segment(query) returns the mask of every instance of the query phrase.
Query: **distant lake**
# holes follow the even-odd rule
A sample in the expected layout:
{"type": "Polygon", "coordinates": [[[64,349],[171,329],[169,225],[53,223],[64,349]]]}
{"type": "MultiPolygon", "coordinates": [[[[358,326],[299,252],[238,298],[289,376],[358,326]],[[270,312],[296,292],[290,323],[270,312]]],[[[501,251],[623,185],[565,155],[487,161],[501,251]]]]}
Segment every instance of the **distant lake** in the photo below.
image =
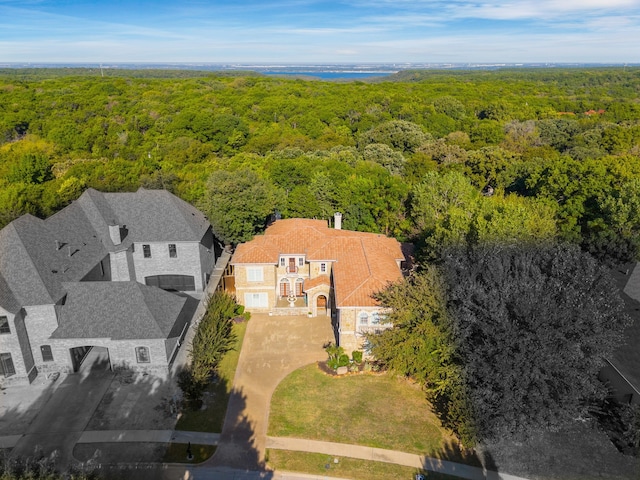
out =
{"type": "Polygon", "coordinates": [[[325,79],[360,79],[374,77],[382,77],[390,75],[397,72],[354,72],[350,71],[346,72],[326,71],[261,71],[260,73],[267,75],[303,76],[307,76],[325,79]]]}

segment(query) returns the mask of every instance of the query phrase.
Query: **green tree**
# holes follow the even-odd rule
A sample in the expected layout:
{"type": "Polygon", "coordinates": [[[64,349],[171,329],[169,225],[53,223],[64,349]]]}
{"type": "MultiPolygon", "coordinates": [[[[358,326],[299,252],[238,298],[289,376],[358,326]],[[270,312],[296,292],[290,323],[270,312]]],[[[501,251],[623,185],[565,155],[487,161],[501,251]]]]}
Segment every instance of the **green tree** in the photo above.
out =
{"type": "Polygon", "coordinates": [[[8,178],[9,182],[21,182],[29,184],[40,184],[52,179],[52,167],[50,161],[46,156],[39,154],[25,154],[12,166],[8,178]]]}
{"type": "Polygon", "coordinates": [[[268,216],[273,214],[280,200],[280,193],[270,182],[260,177],[250,169],[242,169],[235,171],[218,170],[212,173],[207,182],[205,194],[201,202],[202,209],[207,213],[215,234],[226,243],[236,243],[248,241],[265,226],[268,216]]]}
{"type": "Polygon", "coordinates": [[[374,162],[384,167],[392,174],[399,175],[403,173],[406,160],[405,159],[401,152],[396,151],[384,144],[369,144],[364,149],[363,156],[365,160],[374,162]]]}
{"type": "Polygon", "coordinates": [[[421,273],[413,275],[403,282],[393,284],[377,294],[376,298],[382,306],[388,309],[387,320],[393,327],[380,333],[366,336],[369,347],[375,358],[397,372],[413,378],[424,386],[428,398],[435,408],[445,427],[453,429],[460,437],[464,444],[471,446],[477,441],[474,420],[464,387],[464,372],[457,357],[453,323],[446,306],[445,287],[436,268],[427,265],[421,273]]]}
{"type": "Polygon", "coordinates": [[[178,383],[184,394],[191,408],[198,409],[202,402],[202,395],[225,354],[232,349],[236,339],[232,329],[232,319],[238,307],[234,298],[225,292],[217,291],[206,300],[206,310],[205,314],[198,324],[190,349],[190,363],[189,367],[181,371],[178,378],[178,383]]]}
{"type": "Polygon", "coordinates": [[[366,132],[361,136],[359,144],[363,149],[366,145],[373,144],[384,144],[396,150],[403,152],[413,152],[418,147],[432,138],[430,134],[424,132],[420,126],[411,122],[400,120],[393,120],[383,123],[366,132]]]}
{"type": "Polygon", "coordinates": [[[444,257],[440,268],[446,285],[448,312],[453,318],[458,357],[466,373],[466,387],[475,415],[475,423],[482,438],[489,438],[504,434],[515,434],[562,423],[585,415],[607,395],[606,387],[596,378],[605,357],[612,353],[629,321],[617,288],[606,269],[574,245],[539,245],[486,246],[451,251],[444,257]]]}

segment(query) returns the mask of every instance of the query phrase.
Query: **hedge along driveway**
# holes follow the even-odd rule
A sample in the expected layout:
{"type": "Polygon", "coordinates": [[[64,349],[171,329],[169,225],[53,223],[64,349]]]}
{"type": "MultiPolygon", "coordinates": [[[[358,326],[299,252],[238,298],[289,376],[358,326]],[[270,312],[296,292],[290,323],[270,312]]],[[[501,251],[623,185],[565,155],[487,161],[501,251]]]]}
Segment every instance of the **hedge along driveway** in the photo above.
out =
{"type": "Polygon", "coordinates": [[[269,436],[293,437],[370,446],[432,456],[437,456],[457,443],[456,439],[441,428],[437,419],[419,386],[387,373],[378,375],[366,374],[335,377],[322,373],[316,365],[310,365],[294,372],[281,382],[272,397],[269,430],[269,436]]]}

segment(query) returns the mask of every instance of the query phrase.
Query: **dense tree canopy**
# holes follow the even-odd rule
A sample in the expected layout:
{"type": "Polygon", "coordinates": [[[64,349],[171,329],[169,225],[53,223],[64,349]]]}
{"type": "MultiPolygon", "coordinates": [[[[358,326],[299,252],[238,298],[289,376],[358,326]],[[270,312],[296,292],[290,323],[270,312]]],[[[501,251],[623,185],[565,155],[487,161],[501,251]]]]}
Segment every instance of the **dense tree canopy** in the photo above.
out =
{"type": "MultiPolygon", "coordinates": [[[[254,172],[260,185],[277,196],[253,216],[277,208],[284,217],[330,218],[337,209],[344,213],[345,228],[385,233],[401,239],[423,238],[428,248],[452,241],[512,236],[524,222],[520,238],[554,236],[576,243],[604,260],[625,261],[638,255],[638,217],[621,205],[633,204],[640,175],[640,107],[636,101],[640,69],[508,70],[485,72],[404,72],[377,82],[327,82],[263,77],[250,74],[171,71],[108,71],[104,77],[92,69],[0,70],[0,227],[26,211],[43,217],[57,211],[88,187],[109,191],[132,191],[139,187],[167,188],[191,203],[212,206],[208,178],[219,173],[254,172]],[[471,211],[460,212],[455,202],[439,213],[440,219],[425,232],[424,191],[435,171],[442,179],[454,172],[464,178],[470,194],[495,189],[493,199],[470,198],[471,211]],[[530,230],[539,221],[539,232],[530,230]]],[[[253,218],[244,230],[255,233],[265,220],[253,218]]]]}
{"type": "Polygon", "coordinates": [[[533,428],[553,426],[585,414],[602,400],[607,392],[596,376],[605,358],[621,340],[621,332],[628,322],[617,288],[605,269],[576,246],[548,244],[516,245],[488,245],[472,248],[454,248],[445,253],[437,269],[429,267],[406,282],[391,287],[379,295],[382,304],[393,309],[390,318],[395,327],[379,336],[370,338],[373,353],[391,367],[424,383],[445,424],[455,429],[466,442],[508,434],[525,434],[533,428]]]}

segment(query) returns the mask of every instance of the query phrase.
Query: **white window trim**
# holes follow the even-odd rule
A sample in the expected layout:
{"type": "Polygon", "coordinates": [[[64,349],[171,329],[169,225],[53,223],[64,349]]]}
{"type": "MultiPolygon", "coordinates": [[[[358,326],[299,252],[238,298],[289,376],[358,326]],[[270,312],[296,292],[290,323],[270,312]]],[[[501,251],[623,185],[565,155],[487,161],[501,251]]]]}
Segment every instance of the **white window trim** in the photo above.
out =
{"type": "Polygon", "coordinates": [[[248,282],[264,282],[264,270],[262,266],[257,267],[253,266],[251,267],[246,267],[247,279],[248,282]]]}

